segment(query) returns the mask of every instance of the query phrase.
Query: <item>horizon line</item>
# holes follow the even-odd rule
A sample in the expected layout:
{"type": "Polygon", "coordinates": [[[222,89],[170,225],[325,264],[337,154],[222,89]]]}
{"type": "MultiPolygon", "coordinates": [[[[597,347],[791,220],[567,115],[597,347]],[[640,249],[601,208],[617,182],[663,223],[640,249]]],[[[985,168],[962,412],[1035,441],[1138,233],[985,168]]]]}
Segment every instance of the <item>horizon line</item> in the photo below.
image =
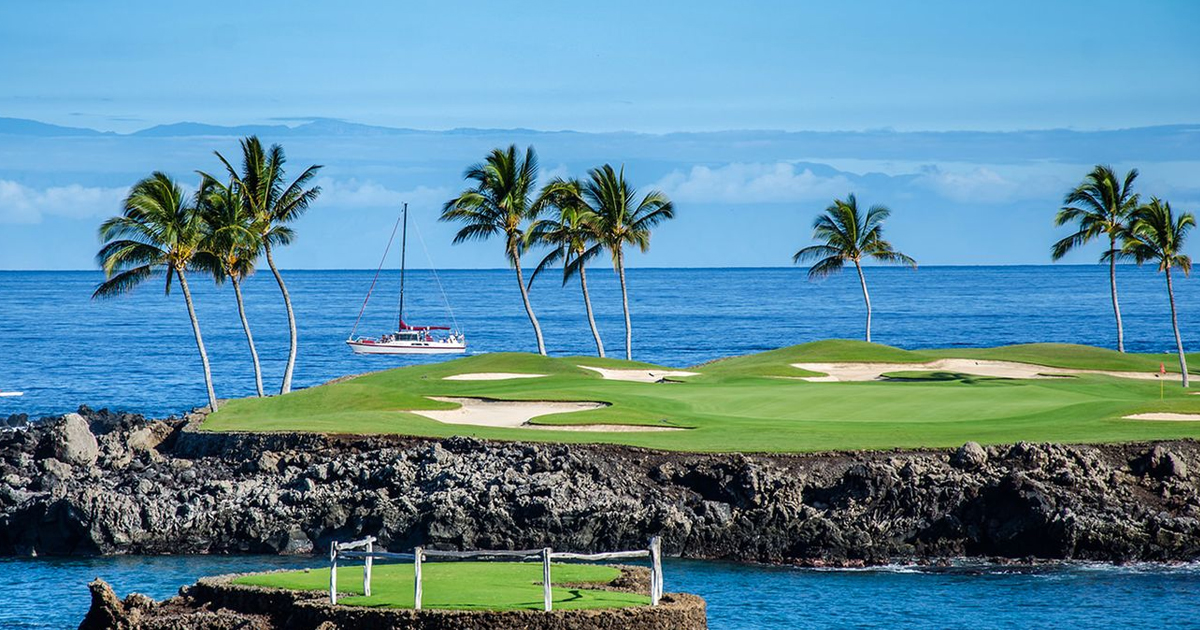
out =
{"type": "MultiPolygon", "coordinates": [[[[951,263],[919,265],[916,270],[932,268],[1004,268],[1027,267],[1076,267],[1107,266],[1107,263],[1098,261],[1094,263],[983,263],[979,264],[963,263],[951,263]]],[[[763,266],[626,266],[626,272],[637,269],[646,270],[672,270],[676,271],[693,270],[787,270],[806,271],[810,266],[763,266]]],[[[513,267],[455,267],[449,268],[415,267],[409,266],[408,271],[426,271],[433,270],[439,272],[480,271],[512,271],[513,267]]],[[[101,273],[101,269],[25,269],[7,268],[0,269],[0,273],[101,273]]],[[[281,267],[279,271],[296,272],[321,272],[362,271],[375,272],[376,268],[364,267],[322,268],[293,268],[281,267]]],[[[885,265],[863,265],[872,269],[892,269],[914,271],[903,266],[885,265]]],[[[589,267],[588,270],[613,271],[605,265],[589,267]]],[[[1135,263],[1118,263],[1117,267],[1142,267],[1135,263]]],[[[388,267],[387,271],[400,271],[388,267]]]]}

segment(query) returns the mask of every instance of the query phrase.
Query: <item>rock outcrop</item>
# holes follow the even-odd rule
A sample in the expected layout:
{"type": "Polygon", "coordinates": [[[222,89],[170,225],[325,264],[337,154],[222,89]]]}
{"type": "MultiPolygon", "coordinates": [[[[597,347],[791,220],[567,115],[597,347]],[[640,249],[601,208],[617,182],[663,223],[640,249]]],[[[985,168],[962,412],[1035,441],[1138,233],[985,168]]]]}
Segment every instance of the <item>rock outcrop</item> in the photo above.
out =
{"type": "Polygon", "coordinates": [[[690,557],[815,564],[850,565],[957,557],[1175,561],[1200,559],[1200,443],[1185,441],[1121,445],[1022,444],[940,450],[778,455],[681,454],[603,445],[562,445],[382,437],[358,438],[301,434],[218,434],[184,429],[185,420],[158,421],[82,409],[80,419],[35,423],[28,428],[0,433],[0,555],[147,553],[304,553],[327,548],[330,540],[374,535],[383,547],[399,551],[420,544],[443,548],[538,548],[596,551],[641,547],[651,535],[662,535],[665,552],[690,557]]]}
{"type": "MultiPolygon", "coordinates": [[[[93,595],[92,606],[79,630],[395,630],[456,630],[467,628],[494,630],[704,630],[707,626],[705,602],[698,596],[679,593],[665,593],[658,607],[640,606],[621,608],[545,611],[526,609],[499,611],[477,610],[401,609],[332,605],[324,593],[291,591],[233,584],[229,576],[201,578],[196,584],[183,588],[178,596],[158,603],[136,593],[121,603],[106,583],[98,580],[91,584],[93,595]]],[[[611,590],[644,590],[650,579],[646,568],[625,566],[622,577],[606,586],[611,590]],[[635,589],[626,585],[639,584],[635,589]]]]}

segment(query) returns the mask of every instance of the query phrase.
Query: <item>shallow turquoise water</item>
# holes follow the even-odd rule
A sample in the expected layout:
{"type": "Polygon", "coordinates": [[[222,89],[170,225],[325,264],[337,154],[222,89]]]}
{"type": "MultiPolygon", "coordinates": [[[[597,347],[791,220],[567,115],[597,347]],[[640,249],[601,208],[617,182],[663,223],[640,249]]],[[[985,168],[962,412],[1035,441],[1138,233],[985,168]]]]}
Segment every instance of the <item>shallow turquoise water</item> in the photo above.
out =
{"type": "MultiPolygon", "coordinates": [[[[1095,564],[1052,565],[1034,568],[973,565],[942,569],[886,568],[866,570],[816,570],[691,561],[669,561],[664,569],[667,590],[694,592],[707,599],[710,627],[716,630],[737,630],[825,628],[1143,628],[1150,629],[1200,627],[1195,608],[1200,599],[1200,564],[1171,567],[1148,565],[1117,567],[1095,564]]],[[[98,575],[112,583],[121,597],[134,590],[162,599],[203,575],[287,567],[320,566],[323,559],[308,557],[242,556],[163,556],[53,559],[0,559],[0,628],[15,630],[76,628],[89,603],[86,583],[98,575]]]]}

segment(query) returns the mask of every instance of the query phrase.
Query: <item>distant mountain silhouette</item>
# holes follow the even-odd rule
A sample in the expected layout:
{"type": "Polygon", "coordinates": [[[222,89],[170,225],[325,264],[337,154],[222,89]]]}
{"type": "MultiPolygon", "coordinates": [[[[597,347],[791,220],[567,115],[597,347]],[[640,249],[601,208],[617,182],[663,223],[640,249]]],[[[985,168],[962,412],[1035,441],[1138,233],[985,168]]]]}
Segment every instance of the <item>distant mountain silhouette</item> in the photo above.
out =
{"type": "Polygon", "coordinates": [[[117,135],[111,132],[102,132],[92,129],[61,126],[32,120],[0,117],[0,135],[41,136],[45,137],[62,136],[88,136],[117,135]]]}
{"type": "Polygon", "coordinates": [[[22,119],[0,118],[0,134],[33,137],[71,137],[104,136],[152,138],[240,137],[257,133],[272,142],[295,138],[347,137],[442,140],[486,139],[497,144],[550,144],[565,142],[575,146],[603,145],[606,153],[619,149],[632,156],[646,150],[670,156],[686,154],[701,161],[754,162],[807,157],[982,162],[999,162],[1030,159],[1093,162],[1140,160],[1195,160],[1200,154],[1200,124],[1183,124],[1109,130],[1082,131],[1065,129],[998,131],[898,131],[890,129],[838,131],[738,130],[670,133],[549,131],[528,129],[459,128],[444,130],[425,130],[370,125],[329,118],[313,118],[295,126],[276,124],[227,126],[187,122],[160,125],[125,134],[62,126],[22,119]]]}

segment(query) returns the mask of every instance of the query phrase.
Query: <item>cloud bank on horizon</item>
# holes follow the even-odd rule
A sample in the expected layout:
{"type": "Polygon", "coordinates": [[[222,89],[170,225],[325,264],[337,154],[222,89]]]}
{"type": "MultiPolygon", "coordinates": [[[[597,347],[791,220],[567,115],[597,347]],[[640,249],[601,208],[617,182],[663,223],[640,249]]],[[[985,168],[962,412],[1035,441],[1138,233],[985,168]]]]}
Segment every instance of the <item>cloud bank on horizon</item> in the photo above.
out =
{"type": "MultiPolygon", "coordinates": [[[[117,212],[126,187],[152,170],[161,168],[193,186],[197,169],[220,170],[213,151],[234,156],[242,133],[259,133],[266,142],[282,142],[295,169],[314,163],[326,165],[319,179],[324,194],[298,226],[298,242],[278,255],[282,265],[294,268],[373,268],[401,202],[409,202],[434,264],[441,268],[491,268],[505,265],[495,243],[449,244],[456,227],[436,221],[442,204],[464,186],[460,173],[493,147],[513,143],[537,147],[544,177],[585,175],[587,169],[607,161],[623,164],[632,181],[642,190],[661,189],[678,202],[678,218],[656,232],[650,254],[636,256],[635,264],[655,266],[787,266],[792,253],[809,241],[811,221],[832,199],[854,191],[864,203],[889,205],[895,213],[887,228],[892,241],[924,264],[1045,264],[1051,243],[1059,236],[1051,221],[1063,194],[1097,162],[1112,162],[1118,169],[1140,168],[1139,191],[1164,197],[1183,210],[1200,211],[1200,124],[1109,131],[957,132],[727,132],[666,134],[551,132],[523,130],[416,131],[325,121],[292,127],[236,127],[176,124],[124,135],[42,125],[22,120],[0,120],[0,269],[90,269],[97,244],[94,230],[102,218],[117,212]]],[[[1074,254],[1067,262],[1094,262],[1098,250],[1074,254]]]]}

